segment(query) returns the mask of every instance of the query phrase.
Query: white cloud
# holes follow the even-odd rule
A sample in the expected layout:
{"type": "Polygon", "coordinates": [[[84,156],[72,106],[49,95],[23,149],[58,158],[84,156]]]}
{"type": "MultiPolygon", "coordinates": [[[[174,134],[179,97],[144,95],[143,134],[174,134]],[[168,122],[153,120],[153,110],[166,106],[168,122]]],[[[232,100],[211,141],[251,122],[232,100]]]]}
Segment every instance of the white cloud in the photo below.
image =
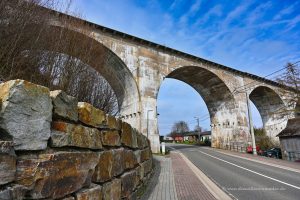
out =
{"type": "Polygon", "coordinates": [[[273,19],[276,20],[278,20],[286,16],[287,15],[288,15],[294,12],[297,7],[297,5],[300,3],[298,2],[297,2],[293,4],[288,7],[287,7],[283,9],[276,15],[275,15],[273,19]]]}
{"type": "Polygon", "coordinates": [[[207,22],[211,17],[216,16],[221,16],[222,14],[222,5],[218,4],[219,5],[216,5],[207,11],[204,16],[200,17],[194,24],[194,26],[197,26],[207,22]]]}

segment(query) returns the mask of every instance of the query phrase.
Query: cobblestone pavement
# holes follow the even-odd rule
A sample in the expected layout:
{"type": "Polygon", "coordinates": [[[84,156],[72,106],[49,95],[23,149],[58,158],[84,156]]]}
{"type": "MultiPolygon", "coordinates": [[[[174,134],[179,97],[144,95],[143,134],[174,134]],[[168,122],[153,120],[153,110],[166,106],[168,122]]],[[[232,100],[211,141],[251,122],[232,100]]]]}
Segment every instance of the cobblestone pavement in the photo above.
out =
{"type": "Polygon", "coordinates": [[[144,200],[204,200],[216,199],[208,190],[204,185],[195,175],[179,154],[175,152],[171,152],[170,156],[154,156],[154,162],[156,166],[154,174],[149,184],[145,193],[142,198],[144,200]]]}

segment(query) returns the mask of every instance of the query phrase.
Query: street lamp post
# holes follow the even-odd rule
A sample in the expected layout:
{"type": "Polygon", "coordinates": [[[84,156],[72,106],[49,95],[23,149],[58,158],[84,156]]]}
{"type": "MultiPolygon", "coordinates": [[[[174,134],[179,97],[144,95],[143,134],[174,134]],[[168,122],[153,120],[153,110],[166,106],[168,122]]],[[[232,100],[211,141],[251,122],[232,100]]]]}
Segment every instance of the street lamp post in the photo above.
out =
{"type": "Polygon", "coordinates": [[[147,110],[147,137],[148,139],[149,131],[149,112],[154,111],[152,110],[147,110]]]}
{"type": "Polygon", "coordinates": [[[198,141],[200,144],[200,130],[199,121],[199,117],[193,117],[195,118],[197,122],[198,134],[198,141]]]}

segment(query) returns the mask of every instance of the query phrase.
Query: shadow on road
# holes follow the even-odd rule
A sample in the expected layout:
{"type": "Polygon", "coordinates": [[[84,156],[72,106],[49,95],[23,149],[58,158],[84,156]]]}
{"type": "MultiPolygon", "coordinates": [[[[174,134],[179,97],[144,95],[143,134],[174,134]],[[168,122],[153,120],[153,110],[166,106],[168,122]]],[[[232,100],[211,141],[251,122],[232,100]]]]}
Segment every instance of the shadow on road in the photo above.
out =
{"type": "Polygon", "coordinates": [[[169,147],[172,147],[178,150],[186,149],[197,148],[201,147],[212,148],[208,146],[203,146],[188,144],[180,144],[174,143],[176,144],[170,143],[166,143],[166,148],[172,151],[173,149],[169,147]]]}

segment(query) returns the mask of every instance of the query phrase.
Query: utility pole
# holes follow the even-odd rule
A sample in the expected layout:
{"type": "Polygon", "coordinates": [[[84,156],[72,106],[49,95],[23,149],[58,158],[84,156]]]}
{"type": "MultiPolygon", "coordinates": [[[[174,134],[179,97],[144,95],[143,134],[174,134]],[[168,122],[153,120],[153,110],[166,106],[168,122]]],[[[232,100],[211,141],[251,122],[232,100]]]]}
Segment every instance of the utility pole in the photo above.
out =
{"type": "Polygon", "coordinates": [[[250,101],[248,93],[246,92],[247,103],[248,113],[249,122],[251,137],[252,139],[252,143],[253,155],[257,155],[256,146],[254,131],[252,118],[252,114],[250,106],[250,101]]]}
{"type": "Polygon", "coordinates": [[[195,118],[197,122],[198,134],[198,140],[200,143],[200,130],[199,121],[199,117],[193,117],[195,118]]]}

